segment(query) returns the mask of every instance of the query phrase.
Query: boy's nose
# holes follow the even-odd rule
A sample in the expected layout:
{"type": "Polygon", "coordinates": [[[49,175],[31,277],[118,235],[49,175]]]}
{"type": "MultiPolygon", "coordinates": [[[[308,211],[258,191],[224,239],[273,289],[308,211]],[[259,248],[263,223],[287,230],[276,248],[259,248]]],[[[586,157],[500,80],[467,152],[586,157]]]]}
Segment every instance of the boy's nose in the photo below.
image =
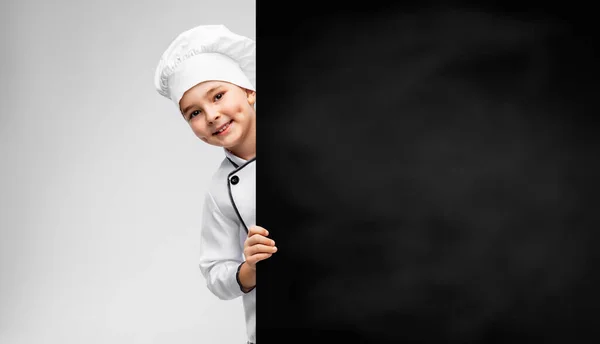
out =
{"type": "Polygon", "coordinates": [[[220,118],[220,114],[218,112],[214,111],[209,111],[211,112],[207,112],[206,117],[207,121],[211,124],[215,122],[220,118]]]}

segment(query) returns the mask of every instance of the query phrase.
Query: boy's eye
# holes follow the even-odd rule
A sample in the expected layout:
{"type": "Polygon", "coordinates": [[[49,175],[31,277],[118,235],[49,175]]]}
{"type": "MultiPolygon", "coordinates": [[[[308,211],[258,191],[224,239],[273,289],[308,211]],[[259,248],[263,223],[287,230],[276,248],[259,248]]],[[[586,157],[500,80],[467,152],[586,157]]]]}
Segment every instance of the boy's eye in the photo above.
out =
{"type": "Polygon", "coordinates": [[[200,110],[196,110],[192,112],[191,111],[189,118],[191,119],[200,114],[200,110]]]}
{"type": "Polygon", "coordinates": [[[223,94],[224,93],[219,93],[215,95],[215,100],[218,100],[222,98],[223,94]]]}

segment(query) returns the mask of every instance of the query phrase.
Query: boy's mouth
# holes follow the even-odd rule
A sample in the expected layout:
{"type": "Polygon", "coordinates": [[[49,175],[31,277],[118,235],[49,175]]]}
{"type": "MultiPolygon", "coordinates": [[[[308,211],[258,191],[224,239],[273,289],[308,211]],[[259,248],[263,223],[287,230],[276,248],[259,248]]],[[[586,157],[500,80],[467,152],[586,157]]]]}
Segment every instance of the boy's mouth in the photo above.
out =
{"type": "Polygon", "coordinates": [[[230,120],[230,121],[223,125],[224,126],[219,127],[217,131],[216,131],[212,134],[213,136],[220,135],[224,133],[228,130],[230,126],[233,121],[234,120],[230,120]]]}

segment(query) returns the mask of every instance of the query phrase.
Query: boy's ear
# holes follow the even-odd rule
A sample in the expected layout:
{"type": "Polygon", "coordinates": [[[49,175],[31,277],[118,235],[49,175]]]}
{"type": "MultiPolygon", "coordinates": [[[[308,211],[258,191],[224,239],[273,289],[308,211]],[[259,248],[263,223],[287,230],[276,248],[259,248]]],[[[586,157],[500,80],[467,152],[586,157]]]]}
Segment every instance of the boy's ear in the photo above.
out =
{"type": "Polygon", "coordinates": [[[254,105],[256,101],[256,91],[251,91],[253,90],[246,89],[248,103],[251,105],[254,105]]]}

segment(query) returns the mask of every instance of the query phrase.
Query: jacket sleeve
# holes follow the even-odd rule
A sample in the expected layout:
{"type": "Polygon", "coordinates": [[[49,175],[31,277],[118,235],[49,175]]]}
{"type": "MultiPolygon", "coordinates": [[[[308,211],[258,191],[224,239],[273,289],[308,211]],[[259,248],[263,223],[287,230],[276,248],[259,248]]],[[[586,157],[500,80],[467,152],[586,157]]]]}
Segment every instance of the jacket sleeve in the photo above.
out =
{"type": "Polygon", "coordinates": [[[243,260],[243,255],[242,248],[240,244],[240,228],[237,222],[227,217],[222,213],[209,191],[205,197],[200,242],[200,269],[206,281],[208,289],[219,298],[223,300],[231,300],[244,294],[236,278],[237,269],[243,260]]]}

